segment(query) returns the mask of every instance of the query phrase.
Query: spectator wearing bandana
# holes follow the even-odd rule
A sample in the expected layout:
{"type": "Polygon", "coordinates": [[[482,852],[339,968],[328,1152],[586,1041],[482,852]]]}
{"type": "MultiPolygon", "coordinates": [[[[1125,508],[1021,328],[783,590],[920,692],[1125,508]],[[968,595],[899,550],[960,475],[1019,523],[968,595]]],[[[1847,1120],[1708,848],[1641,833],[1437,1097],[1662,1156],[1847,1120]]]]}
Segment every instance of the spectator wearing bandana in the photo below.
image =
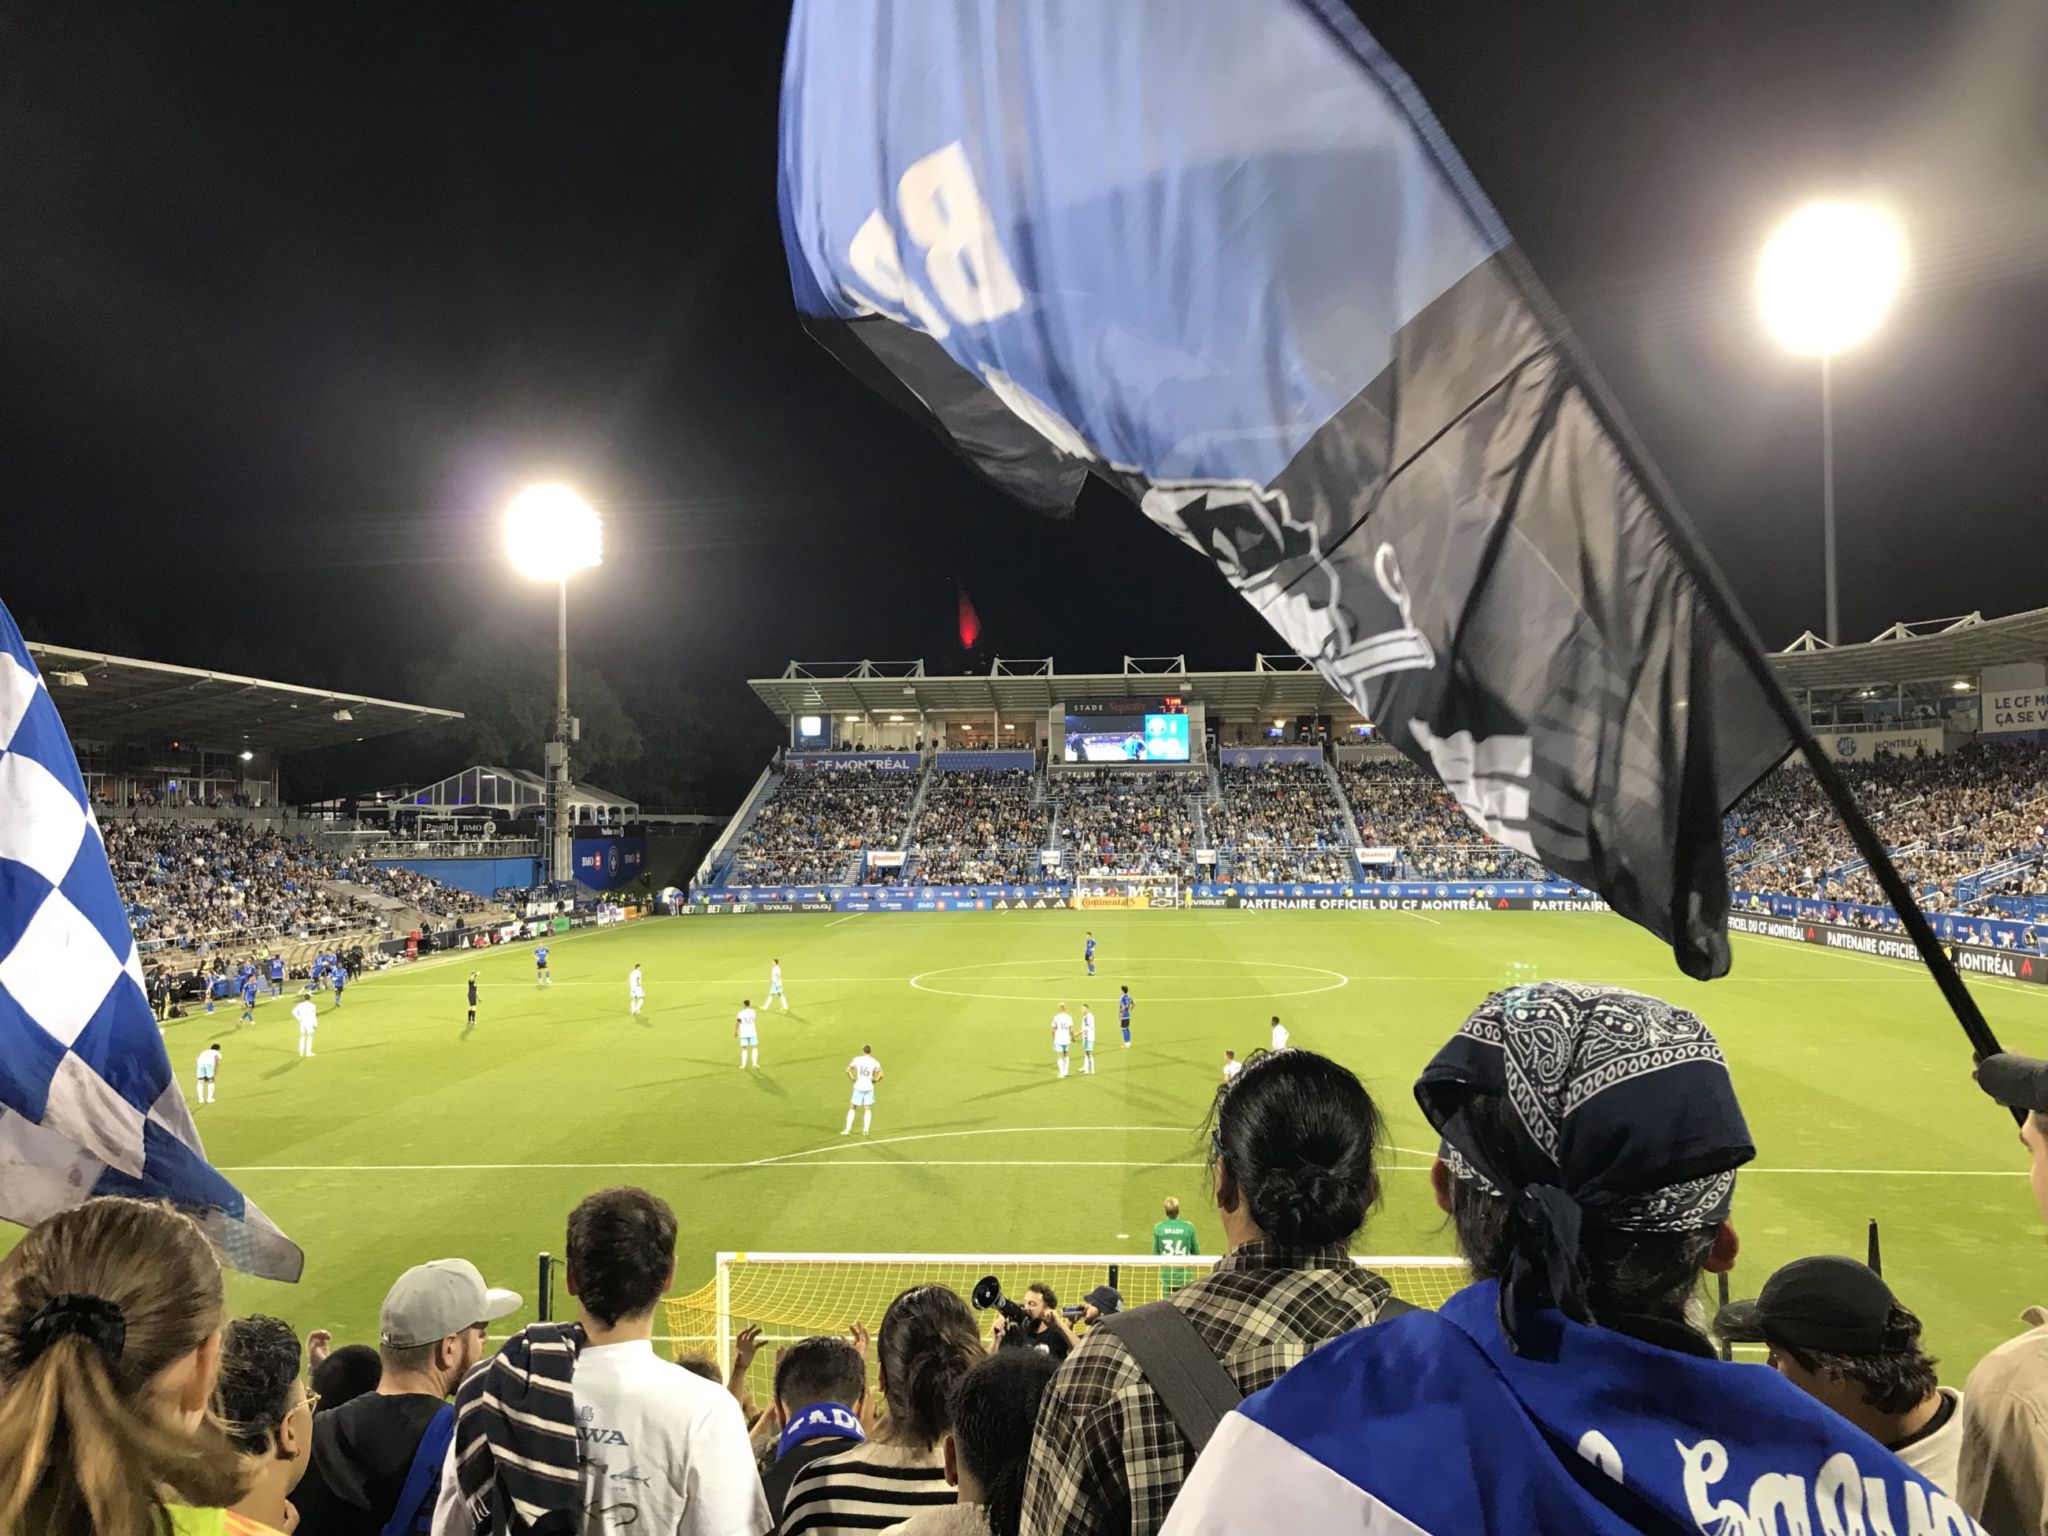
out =
{"type": "Polygon", "coordinates": [[[1738,1245],[1729,1217],[1737,1168],[1755,1153],[1719,1047],[1700,1019],[1666,1002],[1619,988],[1552,981],[1490,996],[1424,1070],[1416,1098],[1443,1141],[1431,1179],[1476,1279],[1437,1312],[1417,1311],[1337,1339],[1227,1417],[1199,1461],[1165,1527],[1166,1536],[1246,1531],[1397,1530],[1439,1536],[1594,1536],[1734,1530],[1979,1530],[1950,1497],[1858,1429],[1774,1372],[1720,1361],[1691,1320],[1699,1276],[1731,1267],[1738,1245]]]}

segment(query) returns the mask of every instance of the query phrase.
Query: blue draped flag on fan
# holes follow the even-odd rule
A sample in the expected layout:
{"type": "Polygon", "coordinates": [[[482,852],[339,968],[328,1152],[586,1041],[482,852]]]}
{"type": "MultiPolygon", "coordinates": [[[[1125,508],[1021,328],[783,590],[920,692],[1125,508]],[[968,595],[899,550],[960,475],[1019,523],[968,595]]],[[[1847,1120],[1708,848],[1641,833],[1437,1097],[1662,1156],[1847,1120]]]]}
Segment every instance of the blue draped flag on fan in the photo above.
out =
{"type": "Polygon", "coordinates": [[[1728,967],[1721,813],[1792,747],[1789,715],[1758,647],[1511,244],[1508,234],[1406,78],[1336,0],[1086,3],[993,0],[805,0],[792,21],[782,104],[781,208],[796,302],[814,333],[862,377],[931,424],[994,483],[1041,511],[1067,511],[1090,474],[1122,488],[1155,524],[1215,561],[1228,581],[1404,753],[1433,770],[1484,833],[1587,885],[1668,941],[1689,974],[1716,976],[1728,967]]]}
{"type": "Polygon", "coordinates": [[[100,1194],[167,1199],[196,1218],[229,1264],[260,1277],[297,1281],[304,1263],[300,1250],[208,1163],[145,993],[138,949],[116,887],[76,759],[52,698],[10,614],[0,605],[0,1217],[27,1225],[100,1194]]]}

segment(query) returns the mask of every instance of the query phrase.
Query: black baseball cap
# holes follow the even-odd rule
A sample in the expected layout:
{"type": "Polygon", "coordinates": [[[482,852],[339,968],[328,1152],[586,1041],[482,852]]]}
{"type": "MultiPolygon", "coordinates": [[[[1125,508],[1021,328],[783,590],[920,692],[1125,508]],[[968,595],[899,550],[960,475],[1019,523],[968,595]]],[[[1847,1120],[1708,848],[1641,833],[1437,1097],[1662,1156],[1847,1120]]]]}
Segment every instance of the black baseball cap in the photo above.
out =
{"type": "Polygon", "coordinates": [[[1987,1056],[1978,1063],[1975,1074],[1980,1087],[1997,1102],[2010,1108],[2048,1114],[2048,1061],[2002,1052],[1987,1056]]]}
{"type": "Polygon", "coordinates": [[[1772,1275],[1754,1300],[1735,1302],[1719,1310],[1712,1331],[1724,1340],[1767,1343],[1848,1356],[1869,1356],[1897,1351],[1897,1334],[1888,1338],[1886,1325],[1897,1300],[1877,1271],[1849,1257],[1827,1255],[1794,1260],[1772,1275]]]}

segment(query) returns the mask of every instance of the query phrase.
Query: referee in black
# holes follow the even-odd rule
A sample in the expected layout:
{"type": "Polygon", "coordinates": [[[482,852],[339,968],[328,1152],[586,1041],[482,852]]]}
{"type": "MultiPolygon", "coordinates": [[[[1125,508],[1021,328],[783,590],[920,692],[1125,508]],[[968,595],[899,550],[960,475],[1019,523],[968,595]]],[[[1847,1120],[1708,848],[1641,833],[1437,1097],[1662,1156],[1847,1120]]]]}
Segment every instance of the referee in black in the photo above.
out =
{"type": "Polygon", "coordinates": [[[476,1027],[478,996],[478,973],[473,970],[469,975],[467,983],[467,1019],[464,1033],[466,1035],[476,1027]]]}

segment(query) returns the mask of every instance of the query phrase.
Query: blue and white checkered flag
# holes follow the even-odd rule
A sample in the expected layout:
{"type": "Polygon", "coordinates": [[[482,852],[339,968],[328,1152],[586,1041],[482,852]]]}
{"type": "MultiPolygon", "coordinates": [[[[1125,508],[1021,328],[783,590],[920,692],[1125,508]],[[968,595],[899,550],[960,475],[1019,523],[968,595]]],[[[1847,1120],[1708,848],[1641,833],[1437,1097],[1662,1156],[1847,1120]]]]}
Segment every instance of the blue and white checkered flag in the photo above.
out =
{"type": "Polygon", "coordinates": [[[303,1268],[302,1251],[208,1163],[145,994],[138,952],[71,747],[53,701],[5,605],[0,605],[0,1217],[27,1225],[101,1194],[166,1199],[196,1217],[232,1266],[264,1278],[297,1281],[303,1268]]]}

